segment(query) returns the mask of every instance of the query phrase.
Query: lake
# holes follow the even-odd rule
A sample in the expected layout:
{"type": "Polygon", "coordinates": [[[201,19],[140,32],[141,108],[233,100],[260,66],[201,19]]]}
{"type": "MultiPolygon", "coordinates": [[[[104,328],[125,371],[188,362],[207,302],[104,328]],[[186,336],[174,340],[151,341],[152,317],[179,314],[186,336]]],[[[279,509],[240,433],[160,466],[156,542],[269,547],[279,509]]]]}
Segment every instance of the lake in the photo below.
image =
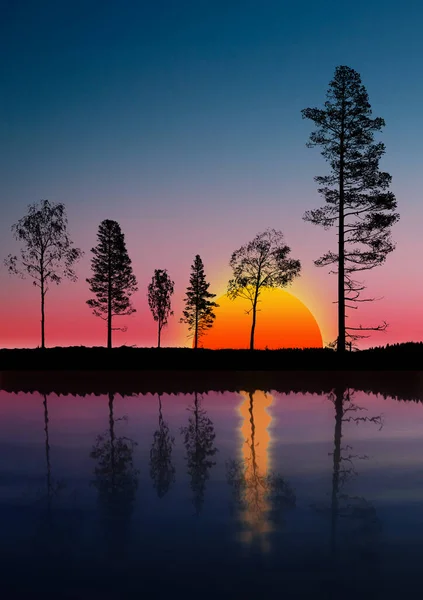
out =
{"type": "MultiPolygon", "coordinates": [[[[67,395],[40,392],[0,391],[0,547],[4,598],[32,597],[64,599],[138,597],[229,598],[392,598],[419,588],[423,550],[423,402],[350,388],[334,380],[333,390],[320,393],[252,389],[217,392],[120,394],[115,391],[101,394],[67,395]]],[[[325,391],[331,389],[331,374],[326,375],[325,391]]]]}

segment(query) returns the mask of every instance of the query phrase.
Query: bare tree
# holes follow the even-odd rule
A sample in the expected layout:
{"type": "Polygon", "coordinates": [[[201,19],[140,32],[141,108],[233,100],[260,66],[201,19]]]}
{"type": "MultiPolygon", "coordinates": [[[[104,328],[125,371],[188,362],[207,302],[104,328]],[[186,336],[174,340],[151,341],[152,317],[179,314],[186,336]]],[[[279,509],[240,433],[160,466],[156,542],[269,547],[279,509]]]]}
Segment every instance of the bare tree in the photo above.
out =
{"type": "Polygon", "coordinates": [[[82,250],[74,247],[67,229],[68,223],[64,204],[58,203],[51,203],[47,200],[43,200],[39,203],[29,205],[27,214],[11,227],[16,240],[23,242],[24,246],[20,252],[20,257],[10,254],[4,262],[10,273],[18,275],[24,278],[28,275],[33,281],[33,285],[39,288],[41,301],[41,348],[45,349],[45,299],[50,283],[60,284],[64,277],[76,282],[77,277],[73,267],[83,254],[82,250]]]}
{"type": "Polygon", "coordinates": [[[254,336],[255,332],[257,307],[261,292],[267,288],[282,288],[288,285],[300,274],[301,264],[299,260],[288,258],[291,250],[284,242],[283,232],[268,228],[266,231],[257,235],[252,241],[235,251],[232,255],[230,265],[233,271],[233,277],[228,284],[228,296],[232,299],[239,297],[245,298],[251,303],[251,307],[246,314],[252,313],[252,322],[250,338],[250,350],[254,350],[254,336]]]}
{"type": "Polygon", "coordinates": [[[161,333],[163,328],[167,325],[169,316],[173,315],[173,311],[171,309],[171,297],[174,292],[174,283],[170,278],[166,270],[156,269],[152,278],[152,280],[148,287],[148,303],[154,319],[158,324],[158,348],[160,348],[161,340],[161,333]]]}

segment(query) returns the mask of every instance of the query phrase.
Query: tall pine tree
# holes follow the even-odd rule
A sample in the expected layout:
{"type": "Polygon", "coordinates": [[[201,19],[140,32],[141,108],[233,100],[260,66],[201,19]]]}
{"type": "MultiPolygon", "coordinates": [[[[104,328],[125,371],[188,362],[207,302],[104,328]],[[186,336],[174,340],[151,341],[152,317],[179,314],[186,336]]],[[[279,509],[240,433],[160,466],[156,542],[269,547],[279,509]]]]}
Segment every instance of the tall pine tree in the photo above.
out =
{"type": "Polygon", "coordinates": [[[220,305],[210,299],[216,296],[208,291],[210,284],[206,282],[203,263],[200,256],[196,255],[193,263],[191,267],[190,284],[187,289],[185,299],[185,309],[179,322],[188,324],[190,333],[193,337],[194,343],[194,348],[197,349],[199,340],[206,330],[212,327],[215,317],[214,309],[220,305]]]}
{"type": "Polygon", "coordinates": [[[112,331],[119,328],[112,328],[113,317],[118,316],[130,315],[136,312],[130,301],[130,296],[137,291],[137,283],[126,247],[124,236],[118,223],[112,220],[103,220],[100,225],[97,236],[98,240],[97,246],[91,250],[94,256],[91,261],[93,276],[86,280],[90,286],[90,291],[97,297],[86,302],[93,311],[94,315],[107,321],[107,347],[112,348],[112,331]]]}
{"type": "Polygon", "coordinates": [[[352,340],[367,336],[359,335],[361,331],[386,329],[386,323],[372,327],[346,327],[346,308],[358,308],[358,303],[371,301],[375,298],[361,298],[365,287],[363,283],[354,279],[355,273],[371,269],[383,263],[395,246],[390,237],[390,228],[400,217],[395,211],[397,204],[394,194],[388,190],[392,176],[379,170],[379,162],[385,151],[384,143],[374,143],[374,132],[380,131],[385,124],[383,118],[371,118],[372,113],[367,92],[358,73],[350,67],[339,65],[330,84],[324,109],[310,108],[302,110],[302,116],[313,121],[317,128],[311,135],[308,147],[321,146],[323,157],[330,163],[331,171],[329,175],[314,177],[319,186],[318,190],[327,203],[322,207],[305,213],[304,219],[327,229],[335,225],[338,230],[338,252],[329,251],[314,262],[318,266],[336,266],[333,272],[338,274],[338,331],[337,352],[345,352],[347,339],[352,340]]]}

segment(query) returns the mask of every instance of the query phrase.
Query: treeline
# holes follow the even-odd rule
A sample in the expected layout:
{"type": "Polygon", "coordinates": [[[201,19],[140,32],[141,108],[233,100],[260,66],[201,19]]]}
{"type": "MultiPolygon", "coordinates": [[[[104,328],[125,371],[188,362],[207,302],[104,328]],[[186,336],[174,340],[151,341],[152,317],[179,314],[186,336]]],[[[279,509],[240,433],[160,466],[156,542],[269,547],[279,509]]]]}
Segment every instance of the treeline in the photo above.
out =
{"type": "MultiPolygon", "coordinates": [[[[362,296],[366,285],[355,278],[357,274],[381,265],[395,248],[389,231],[399,218],[395,196],[389,189],[392,176],[379,170],[379,162],[385,151],[384,143],[374,141],[374,134],[382,129],[385,124],[382,118],[373,118],[367,92],[358,73],[348,66],[338,66],[329,87],[323,109],[307,108],[302,111],[302,117],[311,120],[315,126],[307,146],[321,146],[321,152],[331,168],[328,175],[314,177],[325,202],[323,206],[305,213],[304,220],[337,231],[337,251],[330,250],[314,262],[317,267],[330,267],[338,280],[338,335],[332,346],[342,353],[373,331],[384,331],[387,326],[386,321],[367,327],[346,326],[347,311],[376,298],[362,296]]],[[[73,245],[68,232],[65,206],[44,200],[29,206],[28,214],[11,227],[15,237],[22,245],[20,257],[9,255],[5,262],[10,272],[30,277],[34,285],[40,289],[41,307],[41,347],[45,349],[45,296],[51,283],[59,284],[64,277],[76,281],[75,265],[84,252],[73,245]]],[[[107,347],[112,348],[112,332],[117,329],[115,318],[136,312],[130,298],[139,288],[126,247],[124,234],[118,222],[104,219],[99,226],[96,246],[92,248],[91,275],[87,280],[92,297],[86,301],[93,314],[107,323],[107,347]]],[[[249,301],[251,318],[250,350],[254,349],[254,341],[258,302],[261,292],[267,288],[284,288],[301,274],[301,262],[290,257],[291,249],[285,244],[283,232],[268,228],[233,253],[229,263],[233,273],[226,290],[231,300],[241,296],[249,301]]],[[[179,320],[188,325],[194,348],[198,348],[200,337],[215,323],[215,294],[210,292],[201,257],[197,253],[191,267],[190,282],[185,295],[185,307],[179,320]]],[[[159,347],[163,330],[172,314],[172,298],[175,286],[166,269],[155,269],[147,291],[149,307],[157,324],[159,347]]]]}

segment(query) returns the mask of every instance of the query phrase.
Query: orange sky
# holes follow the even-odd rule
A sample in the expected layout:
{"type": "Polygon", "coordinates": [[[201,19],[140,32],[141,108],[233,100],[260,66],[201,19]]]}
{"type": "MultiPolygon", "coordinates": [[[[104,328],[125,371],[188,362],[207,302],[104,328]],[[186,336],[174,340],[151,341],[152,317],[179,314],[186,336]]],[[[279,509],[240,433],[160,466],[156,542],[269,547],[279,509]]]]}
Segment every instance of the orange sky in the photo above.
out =
{"type": "MultiPolygon", "coordinates": [[[[263,290],[260,296],[255,335],[255,348],[260,349],[268,348],[270,349],[296,347],[322,347],[322,336],[316,320],[307,307],[293,295],[283,290],[263,290]]],[[[231,300],[225,295],[216,300],[220,307],[216,309],[216,319],[212,328],[201,338],[200,345],[206,348],[249,348],[249,343],[252,319],[252,315],[245,312],[251,308],[249,301],[242,298],[231,300]]]]}

